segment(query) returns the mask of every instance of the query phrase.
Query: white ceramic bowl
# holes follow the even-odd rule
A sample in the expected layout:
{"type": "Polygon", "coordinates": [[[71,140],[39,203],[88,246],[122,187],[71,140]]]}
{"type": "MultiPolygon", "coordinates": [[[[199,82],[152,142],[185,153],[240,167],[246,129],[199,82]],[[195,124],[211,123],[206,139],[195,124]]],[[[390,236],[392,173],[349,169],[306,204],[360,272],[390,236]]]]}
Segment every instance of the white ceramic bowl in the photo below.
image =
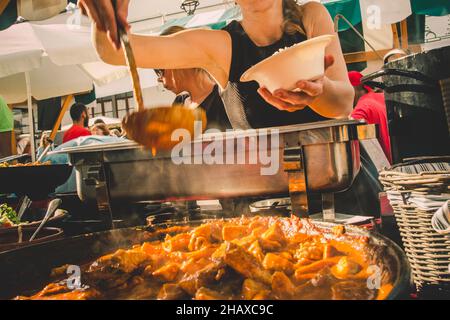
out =
{"type": "Polygon", "coordinates": [[[270,57],[260,62],[249,69],[241,76],[241,82],[257,81],[261,87],[265,87],[272,93],[278,89],[283,89],[291,91],[296,88],[296,83],[301,80],[315,80],[323,76],[324,70],[325,49],[335,37],[334,35],[323,35],[294,45],[280,52],[276,53],[270,57]]]}

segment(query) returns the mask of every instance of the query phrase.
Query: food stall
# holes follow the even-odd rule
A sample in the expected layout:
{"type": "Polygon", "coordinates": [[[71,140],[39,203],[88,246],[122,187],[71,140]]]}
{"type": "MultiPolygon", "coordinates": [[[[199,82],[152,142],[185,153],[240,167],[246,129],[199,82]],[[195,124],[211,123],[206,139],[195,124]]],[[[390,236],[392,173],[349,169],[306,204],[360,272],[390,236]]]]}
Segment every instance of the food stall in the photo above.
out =
{"type": "MultiPolygon", "coordinates": [[[[157,150],[130,140],[63,148],[50,152],[48,156],[67,157],[69,163],[57,165],[45,163],[17,164],[13,157],[0,164],[0,193],[14,194],[22,199],[17,204],[0,206],[0,218],[7,223],[7,228],[0,228],[0,240],[13,245],[0,247],[0,273],[9,275],[1,281],[0,299],[113,300],[388,300],[436,297],[450,300],[450,250],[448,201],[450,184],[448,79],[450,74],[438,66],[450,65],[448,47],[385,62],[382,70],[366,76],[363,81],[386,91],[387,110],[401,119],[412,107],[425,108],[435,116],[430,120],[426,137],[416,143],[415,148],[409,146],[417,118],[404,117],[413,124],[406,129],[400,125],[393,136],[396,165],[389,166],[377,141],[377,127],[360,120],[344,119],[269,128],[197,134],[188,141],[157,150]],[[336,210],[337,198],[354,186],[362,169],[362,153],[374,162],[387,197],[380,197],[380,207],[367,214],[356,215],[336,210]],[[63,228],[65,235],[51,227],[44,228],[33,244],[27,242],[45,218],[22,220],[31,199],[50,204],[45,215],[51,225],[63,228]],[[64,199],[56,211],[54,188],[65,182],[73,171],[75,175],[78,204],[74,205],[64,199]],[[95,228],[75,233],[65,231],[71,220],[66,215],[77,215],[82,209],[95,228]],[[385,229],[382,216],[395,216],[397,224],[394,231],[385,229]]],[[[359,1],[328,1],[328,9],[338,10],[353,2],[351,23],[358,23],[359,1]]],[[[346,56],[351,63],[374,59],[379,53],[361,52],[346,56]]],[[[132,80],[136,80],[137,70],[128,59],[132,80]]],[[[136,99],[142,104],[138,82],[134,84],[136,99]]],[[[28,85],[27,95],[31,104],[31,93],[28,85]]],[[[149,116],[150,122],[161,124],[149,116]]],[[[409,46],[403,37],[405,49],[409,46]]]]}
{"type": "MultiPolygon", "coordinates": [[[[145,228],[121,229],[53,242],[44,246],[32,247],[3,254],[2,269],[9,272],[22,259],[44,253],[46,257],[38,264],[23,269],[16,275],[26,284],[33,280],[38,285],[49,281],[48,272],[49,265],[64,263],[77,265],[86,260],[123,246],[146,241],[143,246],[135,246],[135,252],[123,251],[124,256],[111,257],[99,264],[99,270],[89,269],[88,273],[94,277],[104,291],[88,290],[74,294],[73,298],[115,298],[154,298],[171,299],[191,297],[225,299],[233,297],[237,283],[250,276],[248,286],[265,286],[271,282],[268,270],[276,269],[280,259],[277,247],[289,239],[290,229],[300,238],[315,235],[326,238],[336,237],[336,243],[348,241],[350,247],[364,246],[363,252],[380,267],[382,287],[372,292],[360,288],[363,283],[355,283],[356,296],[349,292],[349,288],[336,289],[334,297],[322,291],[309,290],[293,295],[284,289],[264,293],[266,298],[277,296],[282,299],[379,298],[396,298],[408,286],[409,268],[404,255],[397,245],[383,236],[373,234],[364,229],[334,223],[333,193],[345,190],[351,185],[359,170],[359,151],[358,140],[374,138],[375,130],[360,121],[350,120],[271,129],[280,135],[280,144],[268,145],[260,144],[267,132],[243,133],[193,141],[191,147],[199,153],[189,152],[180,156],[187,164],[202,155],[215,139],[224,145],[233,146],[227,152],[241,158],[249,159],[252,154],[268,153],[276,156],[275,161],[282,164],[273,175],[261,176],[262,163],[219,165],[175,165],[169,154],[162,153],[153,156],[133,143],[107,146],[90,146],[67,151],[76,170],[81,199],[96,201],[100,211],[114,228],[114,202],[129,203],[146,200],[150,201],[192,200],[275,195],[290,192],[293,212],[300,217],[308,217],[307,193],[324,191],[325,216],[307,223],[293,217],[215,218],[204,211],[202,220],[186,211],[182,220],[173,219],[161,224],[152,222],[145,228]],[[154,271],[150,271],[165,283],[148,283],[138,289],[129,278],[146,259],[144,250],[159,250],[159,242],[150,242],[167,233],[162,247],[174,254],[201,255],[209,256],[223,240],[231,246],[224,249],[224,260],[206,271],[198,267],[195,258],[191,267],[199,273],[185,272],[186,283],[172,284],[184,259],[176,259],[154,271]],[[250,234],[258,227],[266,231],[260,236],[267,241],[263,268],[234,241],[245,235],[254,243],[259,236],[250,234]],[[224,275],[225,284],[229,287],[228,295],[216,295],[215,286],[207,287],[208,281],[204,276],[218,272],[222,263],[230,267],[231,275],[224,275]],[[128,268],[120,259],[128,260],[128,254],[135,255],[137,261],[130,265],[126,276],[116,278],[113,263],[119,258],[118,268],[128,268]],[[213,241],[212,228],[218,228],[218,238],[213,241]],[[192,253],[183,253],[185,245],[192,246],[192,253]],[[116,281],[120,281],[124,290],[114,289],[116,281]],[[201,241],[211,241],[210,249],[201,245],[201,241]],[[257,273],[256,279],[249,275],[253,272],[257,273]],[[110,242],[111,237],[121,240],[110,242]],[[92,243],[103,243],[93,247],[92,243]],[[240,142],[245,146],[238,148],[240,142]],[[199,281],[205,284],[194,284],[199,281]]],[[[17,278],[11,277],[2,283],[7,296],[17,295],[25,289],[17,286],[17,278]]],[[[306,265],[297,274],[298,279],[306,279],[320,267],[306,265]]],[[[317,262],[323,264],[339,261],[344,267],[348,259],[329,251],[330,261],[317,262]]],[[[56,284],[51,284],[38,295],[50,295],[56,284]]],[[[280,287],[291,282],[278,273],[280,287]]],[[[263,293],[257,288],[250,288],[249,296],[263,293]]],[[[317,250],[336,250],[336,248],[325,248],[318,244],[317,250]]],[[[349,253],[353,250],[339,247],[349,253]]],[[[297,255],[308,254],[300,250],[297,255]]]]}

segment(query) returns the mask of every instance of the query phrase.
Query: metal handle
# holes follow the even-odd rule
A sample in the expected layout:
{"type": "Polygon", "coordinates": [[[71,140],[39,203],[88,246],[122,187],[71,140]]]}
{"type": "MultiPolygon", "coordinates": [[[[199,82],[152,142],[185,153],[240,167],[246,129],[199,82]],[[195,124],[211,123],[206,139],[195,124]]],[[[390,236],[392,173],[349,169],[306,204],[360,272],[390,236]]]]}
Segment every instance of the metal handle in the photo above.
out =
{"type": "Polygon", "coordinates": [[[411,70],[407,70],[388,68],[384,68],[380,70],[368,75],[364,76],[361,80],[362,83],[367,83],[367,81],[371,81],[378,78],[385,76],[399,76],[414,79],[432,85],[437,85],[437,81],[427,76],[420,72],[411,70]]]}
{"type": "Polygon", "coordinates": [[[44,157],[46,156],[53,144],[53,141],[51,139],[47,139],[48,144],[46,148],[43,151],[39,157],[38,156],[37,162],[41,162],[44,157]]]}
{"type": "Polygon", "coordinates": [[[60,205],[61,205],[62,201],[61,199],[55,199],[51,201],[49,205],[46,213],[41,223],[37,229],[34,233],[29,240],[30,242],[34,240],[37,235],[56,210],[60,205]]]}
{"type": "Polygon", "coordinates": [[[398,49],[398,48],[390,51],[385,55],[383,59],[384,63],[385,64],[389,62],[389,58],[390,58],[395,55],[400,55],[407,56],[409,53],[406,51],[402,49],[398,49]]]}
{"type": "Polygon", "coordinates": [[[383,82],[373,81],[365,81],[364,84],[372,88],[378,88],[384,91],[385,89],[386,91],[386,86],[383,82]]]}
{"type": "Polygon", "coordinates": [[[339,29],[339,22],[341,19],[350,27],[352,31],[354,31],[357,36],[365,42],[378,57],[381,61],[383,58],[371,43],[360,33],[346,17],[341,14],[337,14],[334,19],[334,28],[336,33],[338,33],[339,29]]]}
{"type": "Polygon", "coordinates": [[[372,87],[376,87],[382,89],[388,93],[405,92],[415,92],[421,93],[434,94],[440,91],[437,81],[417,71],[387,68],[385,68],[368,75],[367,75],[361,79],[361,82],[372,87]],[[412,79],[423,82],[425,84],[401,84],[389,86],[382,82],[372,80],[385,76],[399,76],[412,79]]]}
{"type": "Polygon", "coordinates": [[[24,196],[21,204],[20,207],[17,212],[18,220],[21,221],[21,219],[26,210],[29,208],[32,202],[28,196],[24,196]]]}
{"type": "Polygon", "coordinates": [[[379,88],[387,93],[408,92],[420,93],[435,94],[439,93],[438,88],[434,86],[423,84],[424,85],[416,84],[403,84],[388,86],[381,82],[373,81],[368,81],[363,83],[372,88],[379,88]]]}
{"type": "Polygon", "coordinates": [[[28,154],[23,154],[19,155],[16,155],[10,156],[0,159],[0,163],[10,162],[12,161],[22,159],[20,158],[30,157],[30,155],[28,154]]]}

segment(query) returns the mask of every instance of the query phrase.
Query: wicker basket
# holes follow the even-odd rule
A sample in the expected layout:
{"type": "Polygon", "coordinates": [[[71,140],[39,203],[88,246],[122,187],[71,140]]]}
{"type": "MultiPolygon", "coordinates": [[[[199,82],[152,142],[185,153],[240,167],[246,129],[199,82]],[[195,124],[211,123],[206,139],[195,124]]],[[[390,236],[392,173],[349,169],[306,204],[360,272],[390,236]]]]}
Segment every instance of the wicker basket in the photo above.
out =
{"type": "Polygon", "coordinates": [[[419,292],[428,287],[436,287],[450,288],[450,236],[437,233],[431,225],[431,220],[440,200],[450,197],[450,157],[440,158],[428,158],[414,160],[386,169],[380,173],[380,180],[383,184],[395,213],[396,220],[399,227],[405,251],[411,265],[414,282],[419,292]]]}

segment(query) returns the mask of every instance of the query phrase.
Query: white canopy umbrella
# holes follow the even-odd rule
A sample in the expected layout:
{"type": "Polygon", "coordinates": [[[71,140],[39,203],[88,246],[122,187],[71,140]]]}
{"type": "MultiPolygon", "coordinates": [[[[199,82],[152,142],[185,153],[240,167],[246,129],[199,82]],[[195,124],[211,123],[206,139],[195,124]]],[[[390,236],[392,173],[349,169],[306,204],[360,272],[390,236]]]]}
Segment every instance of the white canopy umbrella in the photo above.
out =
{"type": "MultiPolygon", "coordinates": [[[[92,44],[89,22],[76,11],[76,13],[66,13],[48,20],[48,22],[60,22],[47,24],[45,20],[38,23],[20,23],[0,32],[0,93],[8,103],[13,104],[28,101],[30,135],[34,138],[34,130],[32,112],[32,98],[39,100],[55,97],[92,91],[93,84],[102,85],[124,77],[128,74],[126,67],[111,66],[100,61],[92,44]]],[[[32,144],[32,156],[35,157],[34,140],[32,144]]]]}
{"type": "Polygon", "coordinates": [[[68,24],[47,24],[23,23],[14,25],[0,33],[0,87],[0,92],[8,103],[17,103],[25,101],[27,97],[25,73],[28,72],[30,80],[31,96],[39,100],[57,96],[84,92],[92,90],[94,83],[100,86],[124,77],[127,75],[126,67],[118,67],[109,65],[100,61],[92,44],[90,27],[82,24],[75,26],[68,24]]]}
{"type": "MultiPolygon", "coordinates": [[[[121,79],[103,85],[99,85],[95,84],[95,89],[97,99],[98,98],[106,97],[127,92],[133,91],[131,78],[128,74],[127,76],[121,79]]],[[[138,69],[141,87],[142,89],[154,87],[158,86],[158,83],[156,75],[154,71],[149,69],[138,69]]]]}

